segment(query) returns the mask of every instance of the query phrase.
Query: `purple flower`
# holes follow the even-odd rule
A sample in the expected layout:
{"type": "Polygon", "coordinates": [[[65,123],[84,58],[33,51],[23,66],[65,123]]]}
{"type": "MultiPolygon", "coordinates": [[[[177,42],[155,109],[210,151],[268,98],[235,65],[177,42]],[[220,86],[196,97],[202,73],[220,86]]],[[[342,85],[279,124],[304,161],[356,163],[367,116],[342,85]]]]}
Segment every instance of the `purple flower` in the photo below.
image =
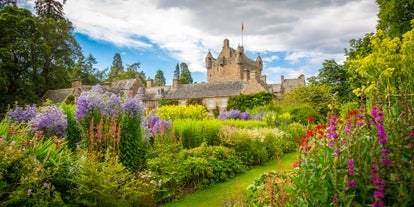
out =
{"type": "Polygon", "coordinates": [[[410,136],[413,137],[414,137],[414,129],[412,132],[411,130],[410,136]]]}
{"type": "Polygon", "coordinates": [[[31,121],[36,115],[38,111],[36,105],[31,105],[33,106],[27,105],[26,106],[24,110],[23,107],[17,106],[13,109],[9,110],[6,115],[6,120],[12,123],[14,123],[19,124],[23,122],[27,123],[31,121]]]}
{"type": "Polygon", "coordinates": [[[349,159],[348,162],[348,172],[350,175],[354,175],[355,174],[354,169],[354,164],[353,159],[349,159]]]}
{"type": "Polygon", "coordinates": [[[132,98],[127,98],[124,103],[122,107],[122,109],[123,111],[131,116],[135,116],[140,117],[143,115],[144,110],[144,106],[143,102],[138,98],[141,97],[137,94],[132,98]]]}
{"type": "Polygon", "coordinates": [[[392,160],[387,159],[383,158],[381,161],[384,165],[388,166],[392,164],[392,160]]]}
{"type": "Polygon", "coordinates": [[[350,180],[352,181],[347,181],[346,185],[349,187],[354,188],[356,188],[356,181],[354,180],[350,180]]]}
{"type": "Polygon", "coordinates": [[[240,118],[243,120],[249,120],[250,118],[250,113],[246,112],[244,112],[240,114],[240,118]]]}
{"type": "Polygon", "coordinates": [[[374,196],[373,194],[374,199],[379,198],[383,199],[384,198],[384,194],[380,191],[374,191],[374,196]]]}
{"type": "Polygon", "coordinates": [[[53,106],[49,106],[42,108],[40,112],[32,119],[32,124],[29,130],[34,131],[42,131],[46,133],[50,136],[54,135],[63,136],[64,136],[64,132],[68,126],[67,119],[66,115],[62,112],[62,110],[54,105],[53,106]]]}
{"type": "Polygon", "coordinates": [[[384,203],[381,201],[374,201],[374,204],[373,202],[372,207],[384,207],[384,203]]]}

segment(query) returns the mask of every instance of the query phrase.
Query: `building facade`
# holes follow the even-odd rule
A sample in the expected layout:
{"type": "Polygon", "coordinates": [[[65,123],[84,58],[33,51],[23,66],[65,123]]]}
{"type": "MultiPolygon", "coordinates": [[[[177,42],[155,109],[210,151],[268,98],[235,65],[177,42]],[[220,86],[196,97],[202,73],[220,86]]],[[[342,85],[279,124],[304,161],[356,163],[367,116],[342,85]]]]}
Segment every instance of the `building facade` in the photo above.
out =
{"type": "MultiPolygon", "coordinates": [[[[223,49],[215,59],[209,50],[205,58],[207,74],[207,83],[181,84],[178,79],[173,79],[173,84],[170,86],[153,86],[153,80],[147,80],[143,99],[147,109],[156,109],[159,105],[159,100],[175,100],[184,105],[191,99],[201,99],[203,104],[211,114],[216,107],[221,111],[226,109],[227,103],[229,97],[241,94],[253,94],[265,91],[273,94],[274,99],[279,99],[285,93],[294,89],[305,85],[305,79],[304,75],[300,75],[297,79],[286,79],[281,75],[281,84],[266,84],[266,76],[262,75],[263,67],[263,62],[259,54],[254,61],[245,55],[243,46],[239,46],[235,49],[231,48],[228,38],[223,40],[223,49]]],[[[138,76],[134,79],[120,80],[102,84],[107,91],[121,95],[134,96],[140,87],[144,87],[144,85],[138,76]]],[[[77,97],[80,95],[81,91],[90,90],[91,86],[82,86],[81,81],[73,81],[71,89],[49,90],[42,99],[42,101],[49,99],[55,102],[61,102],[71,95],[77,97]],[[60,98],[56,98],[57,94],[60,98]]]]}

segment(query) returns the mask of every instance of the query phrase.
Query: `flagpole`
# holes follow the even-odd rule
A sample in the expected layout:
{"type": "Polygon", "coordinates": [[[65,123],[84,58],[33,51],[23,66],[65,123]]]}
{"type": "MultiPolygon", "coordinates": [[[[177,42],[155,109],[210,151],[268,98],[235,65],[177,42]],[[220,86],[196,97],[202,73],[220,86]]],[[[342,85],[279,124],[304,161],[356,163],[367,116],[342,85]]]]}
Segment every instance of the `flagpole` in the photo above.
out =
{"type": "Polygon", "coordinates": [[[242,37],[241,45],[243,46],[244,45],[243,40],[243,39],[244,25],[242,21],[241,30],[241,39],[242,37]]]}

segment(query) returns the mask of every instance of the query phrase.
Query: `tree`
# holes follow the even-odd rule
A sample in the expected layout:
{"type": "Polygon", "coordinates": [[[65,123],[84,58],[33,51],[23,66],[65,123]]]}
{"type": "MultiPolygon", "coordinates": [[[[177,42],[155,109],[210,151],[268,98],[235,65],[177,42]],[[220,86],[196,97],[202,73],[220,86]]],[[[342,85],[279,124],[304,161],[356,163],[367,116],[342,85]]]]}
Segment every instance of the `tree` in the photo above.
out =
{"type": "Polygon", "coordinates": [[[43,18],[51,18],[57,20],[64,18],[63,5],[65,2],[65,0],[62,3],[58,1],[52,0],[36,0],[35,2],[35,6],[36,14],[43,18]]]}
{"type": "Polygon", "coordinates": [[[408,31],[411,30],[411,25],[410,21],[414,18],[414,0],[377,0],[377,4],[379,5],[379,11],[378,15],[379,19],[378,23],[377,28],[383,31],[390,36],[393,37],[401,36],[408,31]]]}
{"type": "Polygon", "coordinates": [[[180,65],[181,69],[180,82],[183,84],[189,84],[193,83],[193,80],[191,76],[191,72],[190,72],[186,63],[182,62],[180,65]]]}
{"type": "Polygon", "coordinates": [[[141,79],[142,83],[146,86],[146,75],[144,71],[140,71],[138,74],[140,79],[141,79]]]}
{"type": "Polygon", "coordinates": [[[316,77],[312,77],[308,79],[309,85],[325,85],[329,87],[332,94],[337,93],[339,96],[339,101],[344,102],[349,101],[355,98],[352,94],[352,90],[349,85],[347,81],[348,76],[347,68],[343,65],[337,64],[335,60],[325,60],[322,67],[319,71],[318,75],[316,77]]]}
{"type": "Polygon", "coordinates": [[[163,71],[159,69],[158,71],[157,69],[157,72],[154,78],[154,85],[157,86],[164,86],[166,83],[166,79],[165,79],[163,71]]]}
{"type": "Polygon", "coordinates": [[[86,59],[83,55],[82,55],[78,60],[73,70],[73,74],[71,75],[71,79],[80,79],[84,85],[93,85],[97,84],[102,81],[100,79],[100,74],[101,72],[97,70],[99,69],[94,68],[94,65],[98,63],[97,62],[96,58],[91,54],[90,53],[86,59]]]}
{"type": "Polygon", "coordinates": [[[110,69],[109,78],[108,76],[109,81],[112,81],[120,77],[124,71],[123,65],[122,63],[122,59],[119,53],[115,53],[115,56],[114,54],[112,65],[110,69]]]}
{"type": "Polygon", "coordinates": [[[121,74],[119,78],[122,79],[128,79],[135,78],[138,73],[140,67],[140,63],[138,62],[136,62],[130,65],[127,64],[126,66],[126,70],[125,72],[121,74]]]}
{"type": "Polygon", "coordinates": [[[364,89],[364,92],[369,94],[372,90],[376,89],[379,90],[385,94],[391,93],[397,93],[401,90],[409,93],[414,92],[414,69],[412,66],[414,63],[414,52],[412,48],[414,48],[414,28],[402,35],[403,38],[397,37],[392,38],[382,31],[380,29],[371,39],[372,52],[368,55],[364,57],[355,58],[349,61],[349,69],[351,73],[357,74],[359,79],[362,80],[362,85],[354,91],[358,94],[364,89]]]}
{"type": "Polygon", "coordinates": [[[179,79],[180,77],[180,68],[178,62],[177,64],[174,71],[174,78],[179,79]]]}
{"type": "Polygon", "coordinates": [[[0,113],[4,112],[7,106],[12,104],[17,101],[21,104],[29,104],[36,103],[45,92],[49,89],[54,89],[68,87],[70,83],[71,71],[75,67],[75,63],[81,56],[80,48],[72,34],[73,29],[72,25],[69,21],[64,19],[56,20],[49,18],[35,18],[29,10],[12,7],[7,6],[0,10],[0,52],[0,89],[3,93],[0,97],[0,113]]]}

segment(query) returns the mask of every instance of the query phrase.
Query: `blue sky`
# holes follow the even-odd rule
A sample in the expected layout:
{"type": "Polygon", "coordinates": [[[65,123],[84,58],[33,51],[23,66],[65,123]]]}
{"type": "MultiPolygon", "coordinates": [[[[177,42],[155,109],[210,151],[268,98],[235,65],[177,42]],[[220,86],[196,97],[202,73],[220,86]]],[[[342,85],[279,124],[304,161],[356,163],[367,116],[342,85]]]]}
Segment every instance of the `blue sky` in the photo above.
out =
{"type": "MultiPolygon", "coordinates": [[[[204,59],[209,49],[215,58],[221,50],[225,38],[229,38],[231,47],[236,48],[241,42],[241,21],[244,25],[243,44],[247,56],[254,60],[259,53],[264,62],[264,73],[269,83],[279,83],[281,74],[288,78],[295,78],[302,74],[307,78],[317,73],[325,59],[334,59],[340,63],[344,60],[344,48],[348,47],[349,40],[362,37],[367,33],[374,32],[377,20],[378,7],[374,0],[255,0],[240,0],[236,1],[222,0],[120,0],[67,0],[64,9],[65,15],[74,25],[76,38],[80,44],[85,55],[91,54],[99,61],[95,68],[102,69],[110,67],[115,53],[120,53],[124,65],[140,62],[142,71],[152,78],[158,69],[163,70],[168,84],[171,84],[174,69],[177,63],[186,62],[195,82],[206,82],[206,70],[204,66],[204,59]]],[[[20,1],[20,4],[29,7],[34,5],[34,0],[20,1]]]]}

